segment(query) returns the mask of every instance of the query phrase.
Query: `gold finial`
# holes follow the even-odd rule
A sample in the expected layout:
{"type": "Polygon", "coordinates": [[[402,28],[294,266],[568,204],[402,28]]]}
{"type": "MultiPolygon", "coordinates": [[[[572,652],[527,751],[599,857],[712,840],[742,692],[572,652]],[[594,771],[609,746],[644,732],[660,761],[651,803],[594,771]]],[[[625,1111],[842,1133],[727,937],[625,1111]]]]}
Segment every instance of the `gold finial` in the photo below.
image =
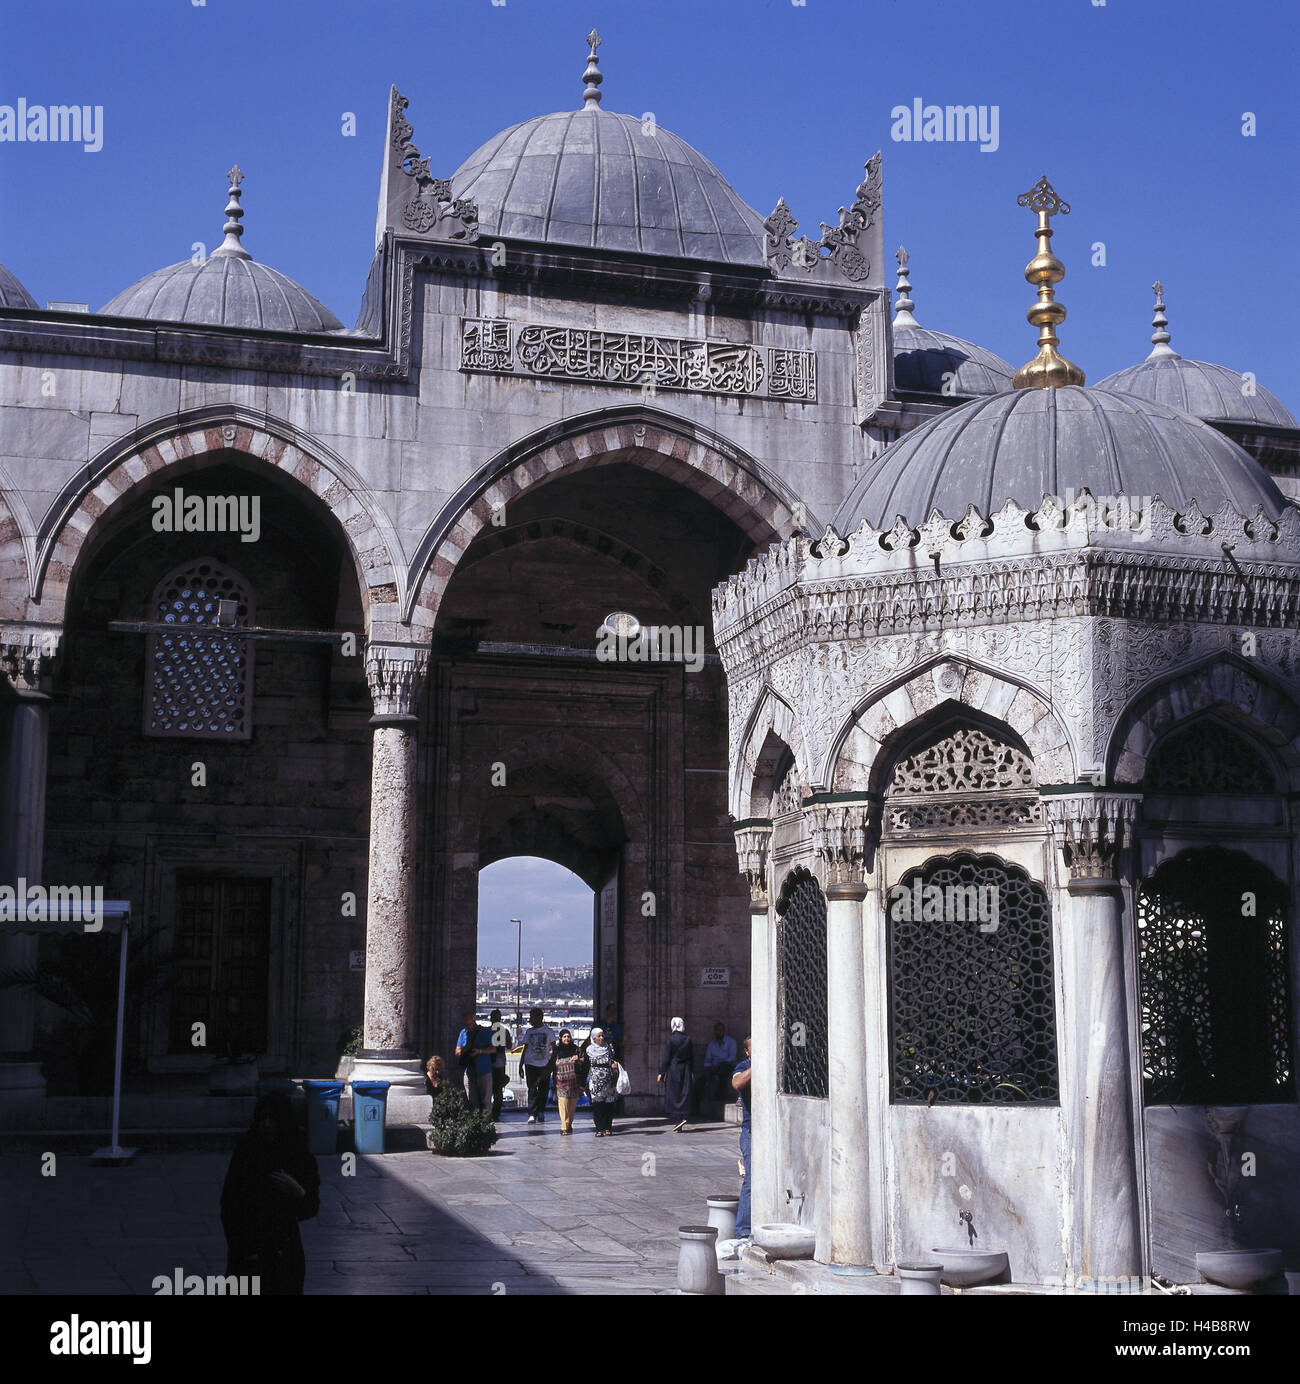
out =
{"type": "Polygon", "coordinates": [[[584,106],[595,107],[601,103],[600,85],[604,78],[598,67],[597,50],[603,41],[594,27],[587,37],[589,52],[588,65],[582,76],[585,84],[583,94],[584,106]]]}
{"type": "Polygon", "coordinates": [[[1025,278],[1037,291],[1037,302],[1026,313],[1028,321],[1039,328],[1037,356],[1017,372],[1013,380],[1013,388],[1055,388],[1067,385],[1084,385],[1085,375],[1081,368],[1058,355],[1059,340],[1054,328],[1066,318],[1066,308],[1055,301],[1054,286],[1065,277],[1065,267],[1050,251],[1052,232],[1049,219],[1056,214],[1070,214],[1070,205],[1062,200],[1044,176],[1027,192],[1017,198],[1018,205],[1028,207],[1037,213],[1038,223],[1034,233],[1039,242],[1037,253],[1026,267],[1025,278]]]}

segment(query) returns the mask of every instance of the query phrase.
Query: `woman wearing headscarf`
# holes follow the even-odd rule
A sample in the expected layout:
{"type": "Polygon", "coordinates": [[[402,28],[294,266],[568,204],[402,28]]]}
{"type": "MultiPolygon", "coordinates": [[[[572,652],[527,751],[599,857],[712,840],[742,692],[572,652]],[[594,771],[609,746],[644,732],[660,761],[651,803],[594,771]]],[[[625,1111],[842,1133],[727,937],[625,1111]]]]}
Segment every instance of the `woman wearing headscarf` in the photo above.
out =
{"type": "Polygon", "coordinates": [[[616,1087],[619,1068],[612,1044],[607,1044],[604,1029],[597,1027],[592,1030],[585,1049],[585,1055],[588,1065],[588,1090],[592,1108],[596,1137],[605,1137],[612,1133],[613,1114],[618,1097],[616,1087]]]}
{"type": "Polygon", "coordinates": [[[233,1154],[221,1195],[221,1214],[228,1244],[227,1275],[259,1275],[261,1295],[302,1295],[305,1276],[305,1258],[297,1222],[314,1217],[319,1211],[319,1176],[316,1162],[296,1121],[288,1094],[275,1090],[258,1097],[249,1129],[241,1138],[233,1154]]]}
{"type": "Polygon", "coordinates": [[[662,1051],[658,1082],[663,1087],[666,1117],[675,1123],[675,1132],[680,1132],[685,1126],[689,1112],[693,1075],[693,1045],[685,1030],[684,1021],[678,1016],[671,1020],[671,1031],[662,1051]]]}
{"type": "Polygon", "coordinates": [[[554,1050],[554,1078],[562,1135],[572,1134],[573,1120],[587,1068],[586,1060],[581,1050],[574,1044],[570,1030],[563,1029],[554,1050]]]}

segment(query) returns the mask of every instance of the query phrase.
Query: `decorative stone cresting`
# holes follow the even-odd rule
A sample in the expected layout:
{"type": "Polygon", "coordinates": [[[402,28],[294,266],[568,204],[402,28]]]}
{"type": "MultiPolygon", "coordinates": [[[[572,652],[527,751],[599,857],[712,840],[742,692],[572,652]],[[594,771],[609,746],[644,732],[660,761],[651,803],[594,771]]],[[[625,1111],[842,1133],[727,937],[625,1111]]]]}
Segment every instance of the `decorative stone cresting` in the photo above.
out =
{"type": "Polygon", "coordinates": [[[1142,795],[1099,792],[1048,796],[1044,799],[1049,820],[1053,824],[1057,841],[1072,879],[1115,878],[1120,854],[1130,843],[1132,826],[1137,816],[1142,795]]]}

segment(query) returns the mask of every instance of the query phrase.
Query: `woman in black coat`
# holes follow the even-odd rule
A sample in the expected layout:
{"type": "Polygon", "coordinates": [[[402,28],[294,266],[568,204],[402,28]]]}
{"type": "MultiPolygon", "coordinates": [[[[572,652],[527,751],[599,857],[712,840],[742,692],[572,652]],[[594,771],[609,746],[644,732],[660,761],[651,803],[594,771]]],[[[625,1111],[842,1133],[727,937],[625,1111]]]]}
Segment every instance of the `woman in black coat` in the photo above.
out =
{"type": "Polygon", "coordinates": [[[280,1090],[259,1096],[250,1127],[234,1150],[221,1195],[221,1214],[228,1244],[227,1275],[259,1275],[261,1295],[302,1295],[305,1276],[305,1258],[297,1222],[314,1217],[319,1211],[319,1176],[316,1163],[296,1122],[288,1095],[280,1090]]]}
{"type": "Polygon", "coordinates": [[[671,1020],[671,1031],[662,1051],[658,1082],[663,1086],[666,1117],[673,1121],[678,1132],[685,1127],[690,1105],[693,1080],[693,1044],[684,1031],[684,1020],[676,1017],[671,1020]]]}

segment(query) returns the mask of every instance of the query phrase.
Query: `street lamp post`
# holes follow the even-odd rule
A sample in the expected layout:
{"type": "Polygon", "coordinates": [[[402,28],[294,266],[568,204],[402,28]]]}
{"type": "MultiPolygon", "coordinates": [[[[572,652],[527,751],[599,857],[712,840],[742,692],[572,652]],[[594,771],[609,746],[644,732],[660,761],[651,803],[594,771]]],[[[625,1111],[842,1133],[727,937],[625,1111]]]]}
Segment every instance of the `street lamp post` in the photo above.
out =
{"type": "Polygon", "coordinates": [[[516,1039],[520,1030],[522,1021],[521,1002],[521,967],[522,945],[522,919],[512,918],[511,922],[517,925],[518,930],[517,937],[517,964],[516,987],[516,1039]]]}

